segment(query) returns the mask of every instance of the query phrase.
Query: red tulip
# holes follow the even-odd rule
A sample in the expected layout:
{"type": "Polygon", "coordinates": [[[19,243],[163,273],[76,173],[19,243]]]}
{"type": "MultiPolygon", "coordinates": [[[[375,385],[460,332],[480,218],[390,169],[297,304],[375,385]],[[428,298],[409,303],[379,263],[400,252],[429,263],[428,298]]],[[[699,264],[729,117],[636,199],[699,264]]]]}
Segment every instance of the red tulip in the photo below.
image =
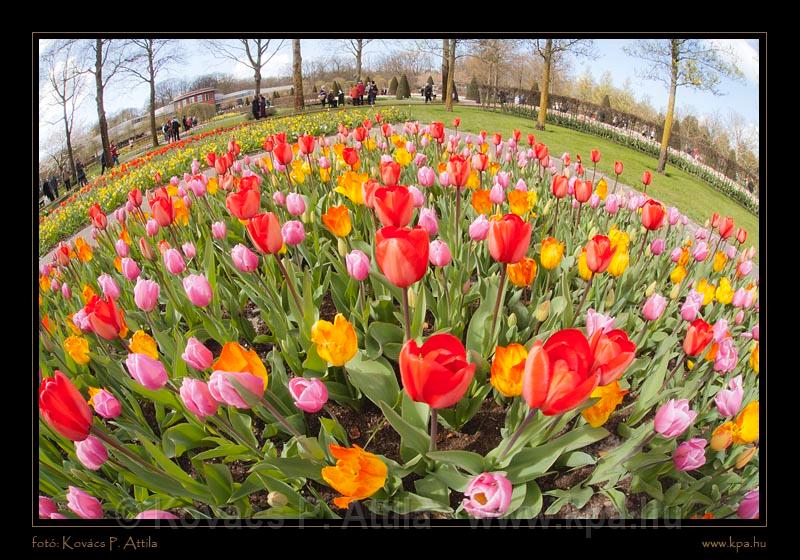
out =
{"type": "Polygon", "coordinates": [[[643,226],[648,230],[653,231],[659,229],[663,223],[666,212],[663,205],[655,200],[649,199],[643,204],[641,218],[643,226]]]}
{"type": "Polygon", "coordinates": [[[277,144],[286,143],[287,139],[286,133],[284,132],[280,132],[273,135],[272,136],[274,143],[277,144]]]}
{"type": "Polygon", "coordinates": [[[87,402],[78,390],[66,376],[60,371],[56,369],[54,377],[47,377],[42,380],[39,390],[39,409],[43,419],[52,429],[64,437],[73,441],[83,441],[88,437],[92,421],[92,413],[87,402]]]}
{"type": "Polygon", "coordinates": [[[375,257],[379,268],[391,283],[401,288],[405,288],[419,281],[427,271],[429,254],[429,239],[428,232],[423,228],[419,226],[412,228],[390,226],[379,229],[375,235],[375,257]]]}
{"type": "Polygon", "coordinates": [[[591,161],[596,164],[600,161],[601,157],[600,151],[596,149],[592,149],[590,153],[591,161]]]}
{"type": "Polygon", "coordinates": [[[732,217],[728,216],[721,219],[719,223],[719,232],[720,236],[724,239],[728,239],[732,235],[734,231],[734,221],[732,217]]]}
{"type": "Polygon", "coordinates": [[[227,159],[223,156],[215,159],[214,166],[216,171],[218,175],[224,175],[227,171],[228,167],[229,167],[227,159]]]}
{"type": "Polygon", "coordinates": [[[586,244],[586,257],[587,267],[594,273],[602,273],[607,269],[615,253],[616,249],[612,247],[610,239],[606,236],[602,235],[596,235],[586,244]]]}
{"type": "Polygon", "coordinates": [[[241,220],[246,220],[253,217],[259,212],[260,206],[260,188],[249,186],[240,189],[238,192],[234,192],[229,194],[226,199],[226,206],[231,214],[241,220]]]}
{"type": "Polygon", "coordinates": [[[518,143],[521,135],[521,131],[516,129],[514,129],[512,134],[515,141],[516,142],[518,143]]]}
{"type": "Polygon", "coordinates": [[[498,133],[494,133],[492,141],[495,146],[498,146],[502,141],[502,135],[498,133]]]}
{"type": "MultiPolygon", "coordinates": [[[[368,119],[364,119],[366,120],[362,121],[362,124],[365,129],[370,130],[372,126],[372,122],[368,119]]],[[[379,118],[375,120],[379,123],[381,122],[379,118]]]]}
{"type": "Polygon", "coordinates": [[[487,155],[483,153],[475,153],[472,158],[472,164],[473,168],[480,172],[486,171],[489,161],[487,155]]]}
{"type": "Polygon", "coordinates": [[[599,385],[604,386],[620,378],[635,357],[636,345],[630,341],[626,333],[618,328],[605,334],[602,329],[598,329],[591,338],[590,345],[593,357],[591,373],[600,373],[599,385]]]}
{"type": "Polygon", "coordinates": [[[174,221],[174,210],[171,198],[166,189],[162,187],[156,190],[149,202],[152,214],[154,218],[161,227],[167,227],[174,221]]]}
{"type": "Polygon", "coordinates": [[[310,154],[314,151],[315,145],[315,138],[313,135],[305,134],[298,137],[299,148],[302,154],[306,155],[310,154]]]}
{"type": "Polygon", "coordinates": [[[206,160],[208,165],[213,167],[216,159],[216,155],[214,152],[210,152],[206,154],[206,160]]]}
{"type": "Polygon", "coordinates": [[[554,176],[551,189],[554,196],[558,198],[563,198],[568,195],[569,187],[569,181],[568,177],[564,175],[554,176]]]}
{"type": "Polygon", "coordinates": [[[254,244],[259,251],[266,254],[275,254],[283,247],[283,240],[281,230],[281,225],[276,215],[270,211],[266,213],[258,214],[249,219],[247,225],[247,230],[254,244]]]}
{"type": "Polygon", "coordinates": [[[274,149],[275,144],[273,139],[270,137],[264,141],[263,146],[264,150],[269,153],[271,153],[274,149]]]}
{"type": "Polygon", "coordinates": [[[353,132],[355,140],[359,142],[364,142],[370,134],[367,129],[363,127],[356,127],[353,132]]]}
{"type": "Polygon", "coordinates": [[[488,236],[489,252],[496,261],[509,264],[517,263],[525,256],[530,244],[532,229],[531,223],[523,221],[517,214],[506,214],[500,219],[490,221],[490,226],[488,236]]]}
{"type": "Polygon", "coordinates": [[[368,179],[362,186],[362,194],[365,206],[369,208],[374,208],[374,196],[376,192],[381,186],[377,180],[373,179],[368,179]]]}
{"type": "Polygon", "coordinates": [[[739,244],[743,244],[746,242],[747,236],[748,234],[746,230],[740,227],[737,231],[736,238],[739,244]]]}
{"type": "Polygon", "coordinates": [[[107,227],[107,218],[106,214],[102,211],[99,204],[97,202],[88,209],[88,214],[94,227],[98,229],[103,230],[107,227]]]}
{"type": "Polygon", "coordinates": [[[621,175],[623,172],[624,167],[623,162],[619,161],[615,161],[614,171],[616,175],[621,175]]]}
{"type": "Polygon", "coordinates": [[[414,339],[407,341],[400,352],[399,365],[404,390],[413,401],[426,403],[433,409],[447,408],[457,403],[465,394],[474,377],[476,365],[467,362],[465,348],[458,338],[450,334],[437,334],[428,338],[420,348],[414,339]]]}
{"type": "Polygon", "coordinates": [[[651,172],[647,170],[643,172],[642,179],[642,183],[646,186],[650,185],[652,181],[652,176],[651,172]]]}
{"type": "Polygon", "coordinates": [[[142,192],[139,188],[135,188],[128,193],[128,199],[134,207],[140,208],[143,202],[143,197],[142,192]]]}
{"type": "Polygon", "coordinates": [[[400,165],[396,161],[380,162],[380,169],[381,179],[386,186],[393,186],[398,185],[401,169],[400,165]]]}
{"type": "Polygon", "coordinates": [[[700,354],[712,340],[714,335],[712,326],[700,318],[696,318],[689,326],[683,344],[684,352],[689,356],[696,356],[700,354]]]}
{"type": "Polygon", "coordinates": [[[711,220],[711,227],[712,229],[716,229],[718,227],[720,219],[720,215],[716,212],[715,211],[712,215],[711,220]]]}
{"type": "Polygon", "coordinates": [[[539,408],[544,415],[549,416],[557,415],[575,408],[587,399],[600,381],[600,371],[592,371],[592,351],[584,334],[579,329],[564,329],[553,334],[543,345],[541,341],[536,341],[529,353],[525,365],[522,382],[522,395],[531,409],[539,408]]]}
{"type": "Polygon", "coordinates": [[[580,203],[585,203],[591,198],[592,192],[592,185],[591,181],[586,181],[576,180],[574,186],[575,199],[580,203]]]}
{"type": "Polygon", "coordinates": [[[535,157],[540,161],[549,155],[548,149],[546,145],[542,143],[537,143],[534,147],[535,157]]]}
{"type": "Polygon", "coordinates": [[[391,135],[392,131],[392,125],[389,123],[385,123],[381,125],[381,132],[384,137],[388,137],[391,135]]]}
{"type": "Polygon", "coordinates": [[[483,140],[485,140],[487,135],[487,132],[485,130],[481,130],[480,133],[481,136],[483,140]]]}
{"type": "Polygon", "coordinates": [[[377,216],[383,226],[406,227],[411,220],[414,211],[413,198],[407,187],[405,186],[396,185],[396,186],[378,188],[374,193],[373,206],[377,216]]]}
{"type": "Polygon", "coordinates": [[[354,168],[359,161],[358,153],[356,149],[352,147],[347,147],[342,151],[342,156],[346,164],[352,168],[354,168]]]}
{"type": "Polygon", "coordinates": [[[127,327],[123,315],[122,310],[117,307],[113,299],[101,299],[96,294],[89,301],[84,308],[84,312],[94,333],[99,336],[107,340],[112,340],[127,334],[127,327]]]}
{"type": "Polygon", "coordinates": [[[532,149],[535,144],[535,135],[531,134],[528,134],[527,137],[529,145],[532,149]]]}
{"type": "Polygon", "coordinates": [[[454,119],[453,124],[455,128],[458,128],[460,126],[461,122],[461,118],[458,117],[454,119]]]}
{"type": "Polygon", "coordinates": [[[429,127],[429,131],[432,138],[438,141],[440,144],[444,142],[444,126],[442,122],[434,121],[429,127]]]}
{"type": "Polygon", "coordinates": [[[277,144],[274,148],[274,153],[276,158],[279,163],[285,166],[291,163],[294,154],[291,145],[285,142],[277,144]]]}
{"type": "Polygon", "coordinates": [[[447,171],[451,181],[451,183],[459,188],[463,188],[466,185],[470,175],[471,168],[468,160],[460,155],[451,157],[447,165],[447,171]]]}
{"type": "Polygon", "coordinates": [[[584,168],[580,162],[578,162],[575,167],[575,172],[577,176],[583,176],[584,172],[584,168]]]}

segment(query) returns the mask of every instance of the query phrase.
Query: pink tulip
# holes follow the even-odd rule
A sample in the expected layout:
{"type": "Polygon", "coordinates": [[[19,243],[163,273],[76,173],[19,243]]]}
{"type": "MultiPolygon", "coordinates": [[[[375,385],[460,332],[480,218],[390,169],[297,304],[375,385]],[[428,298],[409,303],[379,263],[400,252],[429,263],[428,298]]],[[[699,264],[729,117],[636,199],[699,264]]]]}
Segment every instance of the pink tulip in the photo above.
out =
{"type": "Polygon", "coordinates": [[[210,284],[204,275],[199,275],[191,274],[183,279],[182,283],[187,296],[193,305],[200,307],[206,307],[211,302],[213,295],[210,284]]]}
{"type": "Polygon", "coordinates": [[[74,314],[72,320],[74,325],[80,329],[84,333],[92,332],[92,328],[90,322],[84,309],[82,307],[74,314]]]}
{"type": "Polygon", "coordinates": [[[294,377],[289,382],[289,391],[297,408],[308,413],[315,413],[320,411],[324,406],[328,399],[328,392],[324,383],[319,378],[307,379],[300,377],[294,377]]]}
{"type": "MultiPolygon", "coordinates": [[[[419,168],[425,166],[427,163],[427,157],[424,153],[417,152],[414,157],[414,165],[419,168]]],[[[435,180],[435,174],[431,169],[432,175],[432,180],[435,180]]],[[[426,186],[425,184],[421,186],[426,186]]],[[[431,185],[426,185],[429,186],[431,185]]]]}
{"type": "Polygon", "coordinates": [[[242,409],[246,409],[250,408],[246,401],[241,397],[235,385],[231,381],[236,381],[242,388],[256,397],[260,397],[265,389],[264,380],[260,377],[252,375],[246,372],[236,372],[214,371],[209,379],[208,386],[211,396],[217,401],[224,404],[242,409]]]}
{"type": "Polygon", "coordinates": [[[681,400],[670,399],[658,409],[655,416],[654,427],[656,432],[667,438],[672,438],[680,435],[691,425],[698,413],[690,409],[688,399],[679,399],[681,400]]]}
{"type": "Polygon", "coordinates": [[[101,389],[92,396],[91,403],[96,413],[105,419],[112,419],[118,417],[121,413],[121,406],[118,400],[108,391],[104,389],[101,389]]]}
{"type": "Polygon", "coordinates": [[[497,173],[495,180],[497,184],[501,186],[503,189],[507,189],[510,183],[510,174],[505,171],[501,171],[497,173]]]}
{"type": "Polygon", "coordinates": [[[425,197],[419,189],[414,186],[409,186],[408,191],[411,195],[414,208],[422,208],[425,203],[425,197]]]}
{"type": "Polygon", "coordinates": [[[650,246],[650,250],[652,254],[656,256],[660,256],[664,252],[666,243],[663,238],[658,238],[653,240],[650,246]]]}
{"type": "Polygon", "coordinates": [[[135,519],[144,520],[151,520],[174,519],[179,519],[179,517],[171,513],[161,510],[146,510],[136,515],[135,519]]]}
{"type": "Polygon", "coordinates": [[[666,308],[667,302],[666,298],[657,293],[653,293],[646,301],[643,307],[642,312],[646,320],[650,321],[654,321],[660,318],[666,308]]]}
{"type": "Polygon", "coordinates": [[[740,503],[737,509],[737,516],[741,519],[759,519],[759,507],[760,499],[759,488],[751,491],[746,494],[740,503]]]}
{"type": "Polygon", "coordinates": [[[206,195],[207,190],[206,183],[201,180],[193,179],[188,184],[189,189],[193,192],[196,197],[200,198],[206,195]]]}
{"type": "Polygon", "coordinates": [[[281,233],[284,241],[287,245],[294,246],[303,242],[306,236],[306,234],[302,222],[295,220],[292,220],[285,222],[281,229],[281,233]]]}
{"type": "Polygon", "coordinates": [[[200,166],[200,165],[199,161],[195,158],[194,158],[191,164],[191,172],[194,176],[195,175],[199,172],[200,166]]]}
{"type": "Polygon", "coordinates": [[[605,315],[597,312],[592,308],[587,311],[586,318],[586,332],[587,338],[591,338],[594,333],[598,331],[605,333],[610,332],[614,327],[615,318],[609,315],[605,315]]]}
{"type": "Polygon", "coordinates": [[[695,470],[703,466],[706,462],[705,452],[704,450],[707,445],[707,440],[699,438],[693,438],[680,444],[673,454],[673,461],[677,470],[682,472],[695,470]]]}
{"type": "Polygon", "coordinates": [[[173,275],[179,275],[185,271],[186,267],[183,257],[179,251],[174,248],[169,248],[163,254],[163,261],[166,269],[173,275]]]}
{"type": "Polygon", "coordinates": [[[682,214],[680,218],[681,220],[681,224],[685,226],[688,224],[689,220],[687,216],[682,214]]]}
{"type": "Polygon", "coordinates": [[[189,366],[196,370],[201,371],[210,368],[213,362],[213,353],[195,337],[190,337],[187,342],[185,349],[181,357],[189,366]]]}
{"type": "Polygon", "coordinates": [[[695,232],[695,238],[698,240],[706,240],[710,237],[710,232],[705,228],[698,228],[695,232]]]}
{"type": "Polygon", "coordinates": [[[429,253],[429,258],[431,263],[435,266],[443,267],[448,265],[452,259],[451,251],[445,242],[438,239],[430,242],[429,253]]]}
{"type": "Polygon", "coordinates": [[[285,195],[281,192],[280,191],[276,191],[273,195],[273,200],[276,205],[280,206],[284,206],[286,203],[286,199],[285,195]]]}
{"type": "Polygon", "coordinates": [[[248,248],[242,244],[237,244],[231,251],[232,260],[237,269],[243,272],[252,272],[258,268],[259,256],[248,248]]]}
{"type": "Polygon", "coordinates": [[[738,351],[731,337],[727,337],[718,343],[718,348],[715,356],[715,360],[713,368],[717,373],[724,374],[733,371],[738,362],[738,351]]]}
{"type": "Polygon", "coordinates": [[[699,240],[693,252],[693,256],[697,262],[701,262],[705,261],[709,254],[709,247],[707,242],[703,240],[699,240]]]}
{"type": "Polygon", "coordinates": [[[146,388],[152,390],[157,390],[165,386],[169,378],[166,370],[161,362],[145,354],[130,353],[125,363],[129,373],[133,379],[146,388]]]}
{"type": "Polygon", "coordinates": [[[490,473],[484,472],[471,480],[464,492],[465,497],[462,502],[463,509],[471,516],[475,518],[495,518],[500,517],[506,513],[510,506],[512,494],[512,485],[503,473],[490,473]]]}
{"type": "Polygon", "coordinates": [[[760,331],[759,324],[757,324],[752,328],[751,332],[753,340],[759,341],[759,337],[760,331]]]}
{"type": "Polygon", "coordinates": [[[297,193],[291,193],[286,196],[285,202],[287,211],[293,216],[300,216],[305,212],[306,208],[305,200],[303,196],[297,193]]]}
{"type": "Polygon", "coordinates": [[[435,173],[432,168],[428,167],[420,167],[417,174],[418,183],[423,187],[429,187],[433,185],[435,180],[435,173]]]}
{"type": "Polygon", "coordinates": [[[481,214],[471,223],[468,230],[470,238],[474,241],[482,241],[486,239],[491,225],[485,215],[481,214]]]}
{"type": "Polygon", "coordinates": [[[370,258],[363,252],[356,249],[347,254],[345,258],[348,274],[357,281],[362,281],[366,279],[370,270],[370,258]]]}
{"type": "Polygon", "coordinates": [[[127,216],[127,212],[125,208],[118,208],[114,213],[114,215],[117,221],[123,226],[125,225],[127,216]]]}
{"type": "Polygon", "coordinates": [[[319,168],[324,169],[329,169],[331,165],[330,161],[327,157],[323,156],[321,156],[318,160],[318,164],[319,168]]]}
{"type": "Polygon", "coordinates": [[[158,284],[151,280],[147,280],[140,277],[134,289],[134,300],[138,308],[143,311],[152,311],[157,305],[160,292],[160,288],[158,284]]]}
{"type": "Polygon", "coordinates": [[[741,261],[737,266],[737,274],[742,277],[749,275],[753,267],[753,263],[749,259],[745,261],[741,261]]]}
{"type": "Polygon", "coordinates": [[[589,202],[590,208],[594,209],[598,208],[600,203],[600,197],[595,193],[593,193],[590,198],[589,202]]]}
{"type": "Polygon", "coordinates": [[[734,323],[737,325],[741,325],[744,319],[744,312],[743,310],[739,310],[735,316],[734,319],[734,323]]]}
{"type": "Polygon", "coordinates": [[[46,263],[41,265],[39,270],[41,276],[49,276],[53,268],[53,265],[49,263],[46,263]]]}
{"type": "Polygon", "coordinates": [[[108,452],[102,442],[94,436],[90,435],[85,439],[75,443],[75,451],[78,458],[82,465],[89,470],[96,471],[108,460],[108,452]]]}
{"type": "Polygon", "coordinates": [[[447,171],[442,171],[444,172],[439,173],[439,182],[442,187],[446,187],[450,185],[450,179],[449,175],[447,171]]]}
{"type": "Polygon", "coordinates": [[[124,277],[130,281],[133,281],[137,279],[141,273],[141,271],[136,261],[131,258],[126,257],[122,259],[121,264],[122,272],[124,277]]]}
{"type": "Polygon", "coordinates": [[[619,198],[613,193],[607,196],[605,202],[605,209],[608,214],[613,215],[619,210],[620,204],[619,198]]]}
{"type": "Polygon", "coordinates": [[[120,296],[120,289],[115,280],[110,276],[110,275],[103,273],[98,279],[98,283],[102,290],[105,297],[107,298],[117,300],[120,296]]]}
{"type": "Polygon", "coordinates": [[[129,253],[129,246],[124,240],[120,239],[115,242],[115,250],[117,254],[120,258],[128,257],[129,253]]]}
{"type": "Polygon", "coordinates": [[[211,227],[213,237],[218,240],[226,238],[227,231],[227,227],[224,221],[219,221],[213,223],[211,227]]]}
{"type": "Polygon", "coordinates": [[[146,232],[149,237],[153,237],[157,234],[159,227],[159,223],[154,219],[152,218],[147,221],[146,226],[146,232]]]}
{"type": "Polygon", "coordinates": [[[728,334],[728,324],[727,320],[723,319],[719,319],[712,327],[713,337],[713,341],[717,343],[721,342],[728,334]]]}
{"type": "Polygon", "coordinates": [[[740,411],[744,392],[742,382],[742,376],[739,375],[729,381],[728,389],[721,389],[715,397],[714,401],[721,416],[726,417],[733,417],[740,411]]]}
{"type": "Polygon", "coordinates": [[[64,283],[61,287],[61,289],[62,297],[67,300],[71,298],[72,297],[72,293],[70,288],[68,284],[64,283]]]}
{"type": "Polygon", "coordinates": [[[101,503],[95,498],[84,491],[73,486],[69,486],[67,496],[67,504],[69,509],[78,516],[84,519],[103,519],[103,511],[101,503]]]}
{"type": "Polygon", "coordinates": [[[430,236],[435,236],[438,232],[438,223],[435,210],[431,208],[422,208],[419,213],[417,225],[425,229],[430,236]]]}
{"type": "Polygon", "coordinates": [[[58,512],[58,508],[51,498],[44,496],[39,495],[38,499],[39,511],[39,519],[49,519],[54,514],[58,512]]]}
{"type": "Polygon", "coordinates": [[[750,292],[744,288],[740,288],[735,291],[733,298],[732,305],[736,308],[741,308],[745,307],[745,303],[750,292]]]}
{"type": "Polygon", "coordinates": [[[736,258],[737,252],[737,250],[735,246],[731,245],[727,245],[726,250],[726,255],[728,259],[732,259],[736,258]]]}
{"type": "Polygon", "coordinates": [[[196,248],[194,244],[190,242],[186,242],[181,246],[183,253],[187,260],[190,260],[196,256],[196,248]]]}
{"type": "Polygon", "coordinates": [[[184,377],[179,393],[182,401],[188,410],[198,417],[201,420],[208,416],[214,416],[218,408],[218,403],[212,396],[208,385],[203,381],[189,377],[184,377]]]}
{"type": "Polygon", "coordinates": [[[172,176],[169,181],[172,186],[178,186],[180,182],[180,179],[176,176],[172,176]]]}
{"type": "Polygon", "coordinates": [[[699,311],[702,306],[704,298],[703,294],[692,289],[687,295],[684,303],[681,309],[681,316],[684,321],[691,322],[695,320],[699,311]]]}
{"type": "Polygon", "coordinates": [[[528,189],[524,179],[520,178],[517,182],[515,186],[515,190],[519,190],[525,192],[527,192],[528,189]]]}
{"type": "Polygon", "coordinates": [[[54,277],[51,281],[50,286],[51,291],[55,292],[59,291],[61,286],[59,281],[55,278],[54,277]]]}
{"type": "Polygon", "coordinates": [[[670,206],[667,211],[668,222],[672,226],[676,225],[680,218],[680,212],[675,206],[670,206]]]}
{"type": "Polygon", "coordinates": [[[490,189],[490,199],[493,204],[497,205],[501,205],[505,198],[505,191],[500,185],[496,184],[490,189]]]}
{"type": "Polygon", "coordinates": [[[680,259],[682,254],[682,249],[679,247],[675,247],[670,254],[670,259],[673,263],[677,263],[680,259]]]}

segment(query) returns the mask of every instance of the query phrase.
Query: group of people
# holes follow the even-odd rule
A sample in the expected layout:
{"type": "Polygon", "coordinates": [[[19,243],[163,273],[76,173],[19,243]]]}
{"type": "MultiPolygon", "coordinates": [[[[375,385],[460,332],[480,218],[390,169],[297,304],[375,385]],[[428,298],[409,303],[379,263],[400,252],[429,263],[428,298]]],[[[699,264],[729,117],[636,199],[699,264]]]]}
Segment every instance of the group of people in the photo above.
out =
{"type": "Polygon", "coordinates": [[[374,80],[368,81],[366,85],[363,80],[357,80],[359,81],[350,88],[350,95],[353,105],[364,105],[364,98],[366,94],[368,105],[375,105],[375,100],[378,94],[378,89],[374,80]]]}
{"type": "Polygon", "coordinates": [[[183,115],[180,122],[175,115],[170,122],[170,120],[165,121],[161,128],[164,135],[165,142],[169,143],[180,140],[180,129],[182,125],[185,132],[198,125],[198,120],[196,116],[189,116],[183,115]]]}
{"type": "Polygon", "coordinates": [[[326,102],[331,108],[335,108],[340,105],[344,107],[345,101],[345,94],[340,88],[336,94],[331,88],[331,91],[326,91],[326,87],[322,86],[318,95],[320,99],[321,106],[325,108],[326,102]]]}
{"type": "MultiPolygon", "coordinates": [[[[69,169],[61,165],[57,173],[48,178],[45,178],[44,182],[40,185],[40,195],[45,196],[45,202],[49,204],[59,198],[59,181],[67,192],[72,186],[72,176],[69,169]]],[[[88,181],[83,163],[78,159],[75,164],[78,185],[82,186],[86,185],[88,181]]]]}
{"type": "Polygon", "coordinates": [[[266,118],[267,116],[267,110],[271,105],[270,101],[266,99],[263,94],[254,98],[251,104],[252,108],[252,113],[255,119],[266,118]]]}
{"type": "Polygon", "coordinates": [[[119,157],[118,148],[115,142],[112,141],[109,150],[111,158],[110,164],[107,160],[105,150],[101,151],[100,159],[101,167],[101,174],[103,174],[106,169],[110,168],[119,164],[119,157]]]}
{"type": "Polygon", "coordinates": [[[424,87],[420,88],[420,93],[425,99],[425,103],[431,102],[435,99],[435,95],[433,89],[433,84],[427,83],[424,87]]]}

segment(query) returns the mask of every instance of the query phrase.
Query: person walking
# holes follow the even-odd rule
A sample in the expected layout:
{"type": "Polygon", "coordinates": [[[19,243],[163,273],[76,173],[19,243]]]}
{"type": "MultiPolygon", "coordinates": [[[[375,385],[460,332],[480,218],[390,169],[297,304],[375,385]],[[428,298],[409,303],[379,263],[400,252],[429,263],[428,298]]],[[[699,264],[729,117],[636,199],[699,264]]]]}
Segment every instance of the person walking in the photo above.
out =
{"type": "Polygon", "coordinates": [[[329,105],[329,107],[334,108],[336,108],[338,103],[337,97],[334,93],[332,89],[328,94],[327,101],[329,105]]]}
{"type": "Polygon", "coordinates": [[[110,146],[111,157],[112,163],[111,162],[111,167],[115,166],[119,164],[118,152],[118,148],[114,141],[112,142],[110,146]]]}
{"type": "Polygon", "coordinates": [[[344,107],[345,103],[345,96],[344,92],[340,89],[338,92],[338,105],[344,107]]]}
{"type": "Polygon", "coordinates": [[[267,111],[268,104],[266,99],[263,93],[260,97],[260,110],[261,118],[266,118],[267,116],[266,109],[267,111]]]}
{"type": "Polygon", "coordinates": [[[253,98],[252,104],[252,108],[251,108],[253,116],[256,120],[260,119],[260,100],[257,96],[253,98]]]}
{"type": "Polygon", "coordinates": [[[71,184],[71,176],[68,170],[62,166],[60,171],[65,189],[65,191],[69,191],[71,184]]]}
{"type": "Polygon", "coordinates": [[[378,89],[376,84],[374,80],[372,80],[370,86],[370,105],[375,105],[376,99],[378,93],[378,89]]]}
{"type": "Polygon", "coordinates": [[[42,187],[42,191],[45,197],[46,204],[52,203],[56,198],[56,197],[48,180],[46,178],[42,187]]]}
{"type": "Polygon", "coordinates": [[[170,143],[171,139],[171,126],[168,120],[162,126],[162,131],[164,135],[164,138],[166,143],[170,143]]]}
{"type": "Polygon", "coordinates": [[[78,185],[83,186],[87,184],[88,182],[86,175],[84,166],[81,161],[76,161],[76,171],[77,175],[78,185]]]}
{"type": "Polygon", "coordinates": [[[432,102],[433,88],[432,84],[429,83],[425,85],[424,91],[425,103],[432,102]]]}
{"type": "Polygon", "coordinates": [[[177,116],[174,116],[172,120],[172,129],[173,141],[179,141],[180,139],[180,124],[177,118],[177,116]]]}
{"type": "Polygon", "coordinates": [[[320,101],[321,107],[324,108],[327,100],[327,93],[324,86],[323,85],[320,89],[318,96],[320,101]]]}
{"type": "Polygon", "coordinates": [[[107,166],[107,160],[105,150],[102,150],[101,153],[100,157],[101,169],[101,175],[105,173],[106,168],[111,166],[107,166]]]}

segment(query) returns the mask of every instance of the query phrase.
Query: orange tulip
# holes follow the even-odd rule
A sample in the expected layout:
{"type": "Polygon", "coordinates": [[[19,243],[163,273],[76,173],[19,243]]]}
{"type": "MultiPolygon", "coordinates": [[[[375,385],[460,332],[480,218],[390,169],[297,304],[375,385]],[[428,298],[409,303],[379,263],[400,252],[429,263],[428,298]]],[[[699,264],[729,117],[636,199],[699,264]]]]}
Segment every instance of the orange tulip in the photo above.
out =
{"type": "Polygon", "coordinates": [[[342,205],[338,206],[332,206],[322,216],[322,220],[325,226],[335,235],[339,237],[346,237],[351,232],[352,228],[349,212],[346,206],[342,205]]]}
{"type": "Polygon", "coordinates": [[[352,501],[368,498],[384,486],[388,473],[388,469],[385,463],[377,456],[364,450],[356,444],[351,448],[342,447],[331,443],[329,447],[331,455],[337,459],[336,466],[322,467],[321,474],[326,483],[342,495],[332,500],[336,506],[343,509],[347,508],[352,501]]]}

